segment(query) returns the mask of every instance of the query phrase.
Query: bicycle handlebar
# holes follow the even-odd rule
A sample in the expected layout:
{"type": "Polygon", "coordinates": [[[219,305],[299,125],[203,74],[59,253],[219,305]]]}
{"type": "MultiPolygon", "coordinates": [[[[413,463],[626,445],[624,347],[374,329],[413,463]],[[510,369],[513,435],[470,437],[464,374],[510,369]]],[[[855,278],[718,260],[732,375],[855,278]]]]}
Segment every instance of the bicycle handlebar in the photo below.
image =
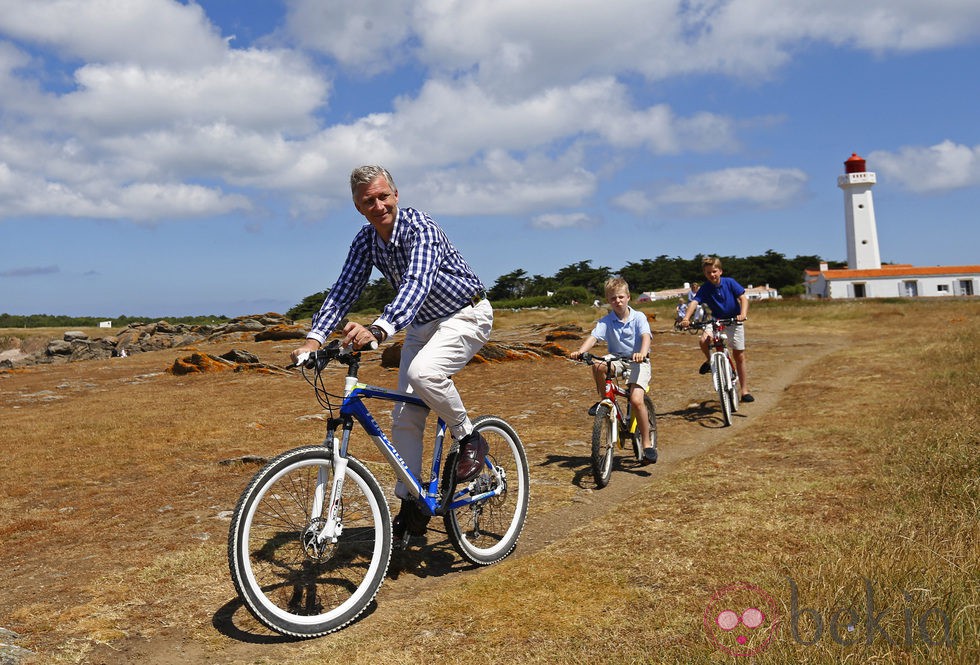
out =
{"type": "Polygon", "coordinates": [[[720,324],[723,326],[736,326],[743,325],[744,322],[736,319],[738,318],[729,318],[725,319],[711,319],[696,323],[690,323],[689,327],[697,329],[703,329],[709,325],[716,323],[720,324]]]}
{"type": "MultiPolygon", "coordinates": [[[[289,368],[304,367],[308,369],[314,368],[321,360],[324,367],[331,360],[336,359],[348,365],[350,359],[359,358],[360,350],[354,350],[353,346],[347,346],[341,347],[336,339],[326,346],[315,351],[309,351],[301,353],[297,358],[295,363],[287,366],[289,368]]],[[[377,341],[373,341],[366,346],[370,350],[376,350],[379,346],[377,341]]]]}
{"type": "Polygon", "coordinates": [[[593,364],[598,361],[606,362],[609,361],[615,361],[619,360],[627,362],[633,362],[632,355],[620,356],[611,354],[604,356],[596,356],[590,353],[586,352],[579,355],[579,360],[586,364],[593,364]]]}
{"type": "MultiPolygon", "coordinates": [[[[309,351],[299,354],[294,364],[287,366],[291,368],[317,369],[321,370],[333,359],[349,366],[354,363],[359,363],[361,352],[350,346],[340,346],[339,340],[334,340],[326,346],[314,351],[309,351]]],[[[367,346],[372,350],[377,349],[379,343],[375,342],[367,346]]]]}

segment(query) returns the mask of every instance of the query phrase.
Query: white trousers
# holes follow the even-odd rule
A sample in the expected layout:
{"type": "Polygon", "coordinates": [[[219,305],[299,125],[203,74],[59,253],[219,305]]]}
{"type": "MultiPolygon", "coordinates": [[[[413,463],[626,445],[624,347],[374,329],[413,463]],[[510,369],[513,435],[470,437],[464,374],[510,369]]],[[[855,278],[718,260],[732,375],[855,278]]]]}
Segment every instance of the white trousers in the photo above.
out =
{"type": "MultiPolygon", "coordinates": [[[[407,328],[400,359],[398,390],[416,394],[444,421],[453,437],[458,440],[473,430],[460,396],[451,377],[461,370],[489,339],[493,321],[493,312],[490,302],[485,299],[474,306],[467,306],[452,316],[422,324],[412,324],[407,328]]],[[[414,475],[421,480],[421,467],[427,410],[420,407],[397,402],[392,413],[392,441],[414,475]]],[[[401,498],[412,498],[407,488],[400,480],[396,485],[395,494],[401,498]]]]}

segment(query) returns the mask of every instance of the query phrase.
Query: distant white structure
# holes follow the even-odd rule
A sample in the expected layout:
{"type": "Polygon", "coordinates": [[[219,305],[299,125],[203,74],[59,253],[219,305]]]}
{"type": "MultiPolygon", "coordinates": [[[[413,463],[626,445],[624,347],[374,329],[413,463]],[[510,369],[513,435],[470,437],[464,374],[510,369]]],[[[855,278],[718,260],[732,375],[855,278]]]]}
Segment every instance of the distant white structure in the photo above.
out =
{"type": "Polygon", "coordinates": [[[844,192],[845,222],[847,243],[848,269],[855,270],[880,269],[881,263],[876,230],[876,223],[871,189],[876,183],[876,173],[866,171],[866,161],[853,152],[851,157],[844,162],[846,173],[838,177],[838,185],[844,192]]]}
{"type": "Polygon", "coordinates": [[[745,287],[746,294],[749,300],[756,300],[779,299],[783,296],[779,296],[778,289],[772,288],[767,284],[762,287],[755,287],[751,285],[745,287]]]}
{"type": "MultiPolygon", "coordinates": [[[[638,302],[643,302],[676,299],[686,301],[691,288],[690,283],[685,283],[683,287],[658,291],[642,292],[638,298],[638,302]]],[[[767,284],[763,287],[756,287],[749,285],[745,288],[747,296],[751,300],[777,299],[781,297],[777,290],[767,284]]]]}
{"type": "Polygon", "coordinates": [[[112,326],[112,322],[111,320],[109,321],[103,321],[99,323],[99,328],[111,328],[112,326]]]}
{"type": "Polygon", "coordinates": [[[876,182],[876,173],[866,171],[866,161],[853,152],[851,157],[844,162],[845,174],[838,177],[838,185],[844,192],[848,268],[830,270],[827,263],[821,263],[818,270],[805,270],[804,275],[805,296],[822,298],[912,297],[957,295],[970,296],[980,293],[980,265],[917,267],[910,265],[881,265],[871,189],[876,182]]]}

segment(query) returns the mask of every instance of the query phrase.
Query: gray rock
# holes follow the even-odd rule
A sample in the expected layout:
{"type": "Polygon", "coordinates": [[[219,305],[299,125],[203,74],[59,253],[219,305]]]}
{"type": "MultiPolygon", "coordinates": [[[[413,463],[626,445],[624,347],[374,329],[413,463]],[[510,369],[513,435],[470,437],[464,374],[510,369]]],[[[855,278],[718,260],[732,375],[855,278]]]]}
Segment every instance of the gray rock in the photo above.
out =
{"type": "Polygon", "coordinates": [[[64,355],[70,355],[72,346],[70,342],[63,340],[53,340],[48,345],[44,353],[49,356],[64,355]]]}
{"type": "Polygon", "coordinates": [[[252,364],[260,362],[259,358],[253,354],[244,350],[238,349],[231,349],[233,350],[219,356],[222,359],[235,363],[247,363],[252,364]]]}

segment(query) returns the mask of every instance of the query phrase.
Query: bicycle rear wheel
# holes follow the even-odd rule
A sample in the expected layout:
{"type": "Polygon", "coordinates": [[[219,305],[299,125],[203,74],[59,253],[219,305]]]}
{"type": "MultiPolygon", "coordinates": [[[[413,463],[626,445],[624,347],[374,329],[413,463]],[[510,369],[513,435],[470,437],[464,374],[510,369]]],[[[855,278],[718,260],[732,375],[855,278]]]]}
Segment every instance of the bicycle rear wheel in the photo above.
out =
{"type": "Polygon", "coordinates": [[[732,414],[732,406],[729,388],[730,380],[729,374],[728,361],[722,353],[716,353],[712,355],[711,364],[713,382],[717,392],[725,426],[729,426],[733,423],[732,414]]]}
{"type": "Polygon", "coordinates": [[[489,445],[488,458],[492,465],[484,465],[479,475],[466,486],[470,497],[493,491],[500,490],[499,494],[448,510],[444,517],[448,538],[454,547],[465,560],[478,565],[487,565],[495,563],[506,557],[516,546],[526,518],[529,501],[529,473],[527,459],[522,442],[511,426],[502,419],[494,416],[482,416],[474,421],[474,429],[480,433],[489,445]]]}
{"type": "Polygon", "coordinates": [[[232,581],[245,606],[262,624],[282,634],[311,638],[340,629],[358,617],[371,602],[384,580],[392,550],[391,519],[382,489],[369,470],[353,457],[348,460],[339,507],[342,530],[336,542],[319,542],[310,534],[323,528],[327,507],[313,515],[314,506],[328,503],[334,475],[331,453],[321,445],[294,449],[277,456],[256,474],[239,500],[232,519],[228,543],[228,557],[232,581]]]}
{"type": "MultiPolygon", "coordinates": [[[[610,480],[613,463],[614,447],[612,439],[612,423],[610,413],[610,407],[601,403],[596,412],[593,425],[590,459],[595,483],[598,488],[605,488],[610,480]]],[[[629,436],[628,432],[621,432],[619,436],[629,436]]]]}

